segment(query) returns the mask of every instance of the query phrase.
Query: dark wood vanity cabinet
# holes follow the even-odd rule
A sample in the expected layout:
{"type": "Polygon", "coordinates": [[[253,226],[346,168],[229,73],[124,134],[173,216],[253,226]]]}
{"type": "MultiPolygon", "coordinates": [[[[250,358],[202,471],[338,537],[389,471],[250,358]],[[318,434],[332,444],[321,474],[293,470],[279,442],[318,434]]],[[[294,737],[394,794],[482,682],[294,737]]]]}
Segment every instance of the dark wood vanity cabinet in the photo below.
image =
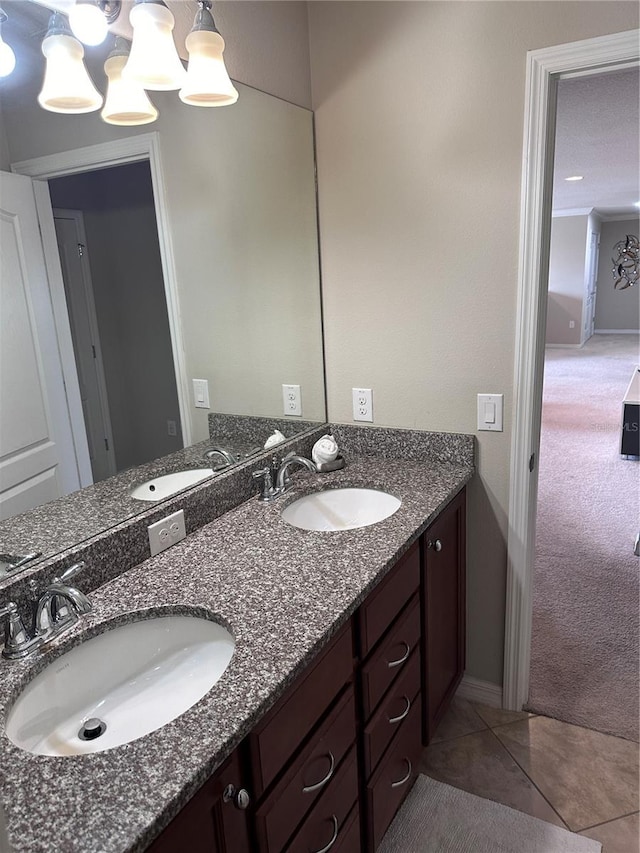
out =
{"type": "Polygon", "coordinates": [[[243,790],[242,785],[243,775],[239,752],[235,751],[202,787],[148,849],[148,853],[181,853],[185,851],[192,853],[254,853],[250,838],[247,811],[237,806],[238,793],[243,790]],[[227,795],[232,792],[229,786],[233,787],[232,797],[227,795]]]}
{"type": "Polygon", "coordinates": [[[355,613],[256,726],[234,753],[189,803],[151,847],[151,853],[286,853],[311,853],[330,849],[334,853],[373,853],[416,778],[422,750],[453,697],[464,668],[465,620],[465,492],[459,493],[418,540],[406,552],[355,613]],[[245,812],[223,797],[227,785],[250,791],[251,803],[245,812]]]}
{"type": "Polygon", "coordinates": [[[448,708],[463,675],[465,664],[466,610],[466,533],[466,514],[465,491],[463,490],[451,502],[427,530],[423,537],[423,666],[424,700],[423,719],[425,744],[430,741],[440,720],[448,708]]]}

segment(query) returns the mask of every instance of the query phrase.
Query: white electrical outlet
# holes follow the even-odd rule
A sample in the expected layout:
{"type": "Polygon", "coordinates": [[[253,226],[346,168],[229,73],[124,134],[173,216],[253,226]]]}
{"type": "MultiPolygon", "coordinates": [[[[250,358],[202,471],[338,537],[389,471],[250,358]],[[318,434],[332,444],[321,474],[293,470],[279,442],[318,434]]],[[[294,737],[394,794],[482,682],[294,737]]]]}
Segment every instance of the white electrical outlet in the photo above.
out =
{"type": "Polygon", "coordinates": [[[302,409],[300,385],[283,384],[282,386],[284,414],[290,416],[302,416],[302,409]]]}
{"type": "Polygon", "coordinates": [[[175,420],[167,420],[167,431],[169,436],[177,436],[177,426],[175,420]]]}
{"type": "Polygon", "coordinates": [[[353,410],[353,421],[362,421],[373,422],[372,390],[363,388],[352,388],[353,410]]]}
{"type": "Polygon", "coordinates": [[[172,545],[186,537],[186,532],[184,515],[184,511],[180,510],[148,526],[148,532],[151,557],[168,548],[172,545]]]}
{"type": "Polygon", "coordinates": [[[210,408],[209,395],[208,380],[202,379],[192,379],[193,386],[194,400],[194,404],[196,408],[210,408]]]}

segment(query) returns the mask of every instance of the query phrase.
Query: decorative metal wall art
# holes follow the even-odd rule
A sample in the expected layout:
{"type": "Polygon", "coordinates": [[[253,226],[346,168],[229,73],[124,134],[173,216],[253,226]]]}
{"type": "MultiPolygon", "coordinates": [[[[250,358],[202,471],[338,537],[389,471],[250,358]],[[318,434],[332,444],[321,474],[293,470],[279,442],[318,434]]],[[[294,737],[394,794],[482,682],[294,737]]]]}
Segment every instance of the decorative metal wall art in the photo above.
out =
{"type": "Polygon", "coordinates": [[[632,235],[626,235],[625,239],[618,242],[613,246],[614,257],[611,258],[613,265],[612,272],[614,280],[614,288],[617,290],[622,290],[634,285],[640,276],[640,244],[638,238],[632,235]]]}

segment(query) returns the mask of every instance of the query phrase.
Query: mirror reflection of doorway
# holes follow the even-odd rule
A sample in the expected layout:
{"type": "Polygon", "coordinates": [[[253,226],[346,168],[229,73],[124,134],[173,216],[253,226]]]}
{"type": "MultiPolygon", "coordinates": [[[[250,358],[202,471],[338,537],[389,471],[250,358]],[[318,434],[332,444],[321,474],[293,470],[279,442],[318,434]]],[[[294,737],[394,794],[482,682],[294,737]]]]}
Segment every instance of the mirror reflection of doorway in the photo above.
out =
{"type": "Polygon", "coordinates": [[[118,472],[178,450],[183,446],[177,390],[149,163],[144,161],[48,180],[80,386],[94,482],[118,472]]]}

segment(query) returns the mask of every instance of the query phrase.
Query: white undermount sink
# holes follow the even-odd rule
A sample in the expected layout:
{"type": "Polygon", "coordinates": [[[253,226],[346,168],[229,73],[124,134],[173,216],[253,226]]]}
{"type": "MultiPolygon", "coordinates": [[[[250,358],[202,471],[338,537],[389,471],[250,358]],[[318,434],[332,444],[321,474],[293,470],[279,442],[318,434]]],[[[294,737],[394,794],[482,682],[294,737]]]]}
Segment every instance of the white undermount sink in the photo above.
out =
{"type": "Polygon", "coordinates": [[[218,623],[202,618],[178,615],[170,615],[143,619],[111,628],[71,649],[59,657],[27,684],[8,713],[5,729],[10,740],[24,750],[41,755],[67,756],[103,751],[140,738],[177,718],[201,699],[222,676],[234,654],[235,642],[230,633],[218,623]]]}
{"type": "Polygon", "coordinates": [[[213,475],[213,471],[210,467],[200,469],[190,469],[160,476],[149,480],[139,485],[133,486],[130,491],[130,496],[135,499],[152,502],[165,499],[182,490],[196,484],[213,475]]]}
{"type": "Polygon", "coordinates": [[[304,496],[285,507],[281,514],[283,520],[296,527],[307,530],[320,531],[335,531],[353,529],[371,525],[391,516],[401,505],[401,500],[390,494],[379,490],[364,488],[338,488],[325,490],[304,496]]]}

